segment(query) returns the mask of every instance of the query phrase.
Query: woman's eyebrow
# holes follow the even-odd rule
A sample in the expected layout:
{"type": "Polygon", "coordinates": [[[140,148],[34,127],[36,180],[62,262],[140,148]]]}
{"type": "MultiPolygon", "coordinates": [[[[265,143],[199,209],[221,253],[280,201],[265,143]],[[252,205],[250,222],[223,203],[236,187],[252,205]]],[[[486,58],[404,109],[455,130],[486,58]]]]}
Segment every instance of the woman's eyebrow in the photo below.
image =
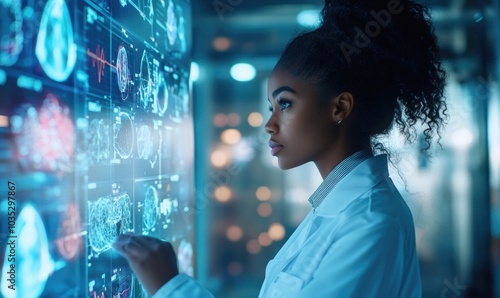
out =
{"type": "Polygon", "coordinates": [[[272,97],[274,98],[280,93],[284,91],[288,91],[292,93],[296,93],[296,91],[290,87],[288,86],[283,86],[278,88],[272,92],[272,97]]]}

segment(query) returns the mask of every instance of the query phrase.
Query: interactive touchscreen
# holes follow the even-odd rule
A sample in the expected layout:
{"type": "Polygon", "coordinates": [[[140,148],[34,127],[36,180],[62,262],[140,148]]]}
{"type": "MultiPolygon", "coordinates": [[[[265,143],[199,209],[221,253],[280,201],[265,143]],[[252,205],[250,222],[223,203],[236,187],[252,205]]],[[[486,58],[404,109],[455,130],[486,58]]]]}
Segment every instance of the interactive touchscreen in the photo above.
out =
{"type": "Polygon", "coordinates": [[[131,232],[158,237],[172,242],[179,255],[179,267],[182,272],[193,275],[193,252],[194,226],[192,214],[194,200],[190,195],[194,189],[193,140],[193,123],[189,90],[189,77],[191,38],[191,3],[183,0],[0,0],[0,290],[0,297],[87,297],[92,298],[147,297],[124,260],[110,246],[118,234],[131,232]]]}

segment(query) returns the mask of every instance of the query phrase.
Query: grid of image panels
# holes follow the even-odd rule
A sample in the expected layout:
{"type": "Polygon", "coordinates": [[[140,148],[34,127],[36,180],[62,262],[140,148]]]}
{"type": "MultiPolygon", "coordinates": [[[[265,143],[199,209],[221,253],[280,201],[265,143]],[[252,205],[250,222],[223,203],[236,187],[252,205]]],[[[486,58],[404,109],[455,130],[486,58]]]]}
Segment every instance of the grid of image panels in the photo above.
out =
{"type": "Polygon", "coordinates": [[[193,275],[193,254],[194,226],[192,213],[194,200],[190,195],[194,187],[193,143],[193,123],[189,89],[189,78],[191,43],[191,2],[183,0],[0,0],[0,178],[0,297],[12,298],[49,297],[147,297],[124,260],[111,247],[114,238],[121,233],[130,232],[158,237],[172,242],[178,252],[180,271],[193,275]],[[15,272],[15,281],[8,280],[11,267],[15,272]]]}

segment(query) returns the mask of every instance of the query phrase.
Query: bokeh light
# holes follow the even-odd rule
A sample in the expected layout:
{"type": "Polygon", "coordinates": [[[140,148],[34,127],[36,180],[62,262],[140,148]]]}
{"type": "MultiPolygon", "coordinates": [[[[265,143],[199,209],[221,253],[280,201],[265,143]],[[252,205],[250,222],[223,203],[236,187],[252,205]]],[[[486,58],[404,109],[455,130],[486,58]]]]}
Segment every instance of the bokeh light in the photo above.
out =
{"type": "Polygon", "coordinates": [[[278,241],[283,239],[285,235],[285,228],[279,223],[274,223],[272,224],[271,224],[268,230],[268,233],[271,239],[275,241],[278,241]]]}
{"type": "Polygon", "coordinates": [[[230,200],[232,195],[232,193],[231,189],[227,186],[223,185],[216,188],[214,194],[216,200],[220,202],[226,202],[230,200]]]}
{"type": "Polygon", "coordinates": [[[218,51],[224,51],[228,50],[231,45],[231,41],[226,37],[221,36],[216,38],[215,38],[212,43],[213,48],[218,51]]]}
{"type": "Polygon", "coordinates": [[[263,121],[263,118],[261,114],[257,112],[253,112],[248,116],[247,120],[250,126],[254,127],[258,127],[262,125],[263,121]]]}
{"type": "Polygon", "coordinates": [[[223,151],[219,150],[215,150],[211,155],[211,160],[212,164],[216,167],[223,167],[227,164],[229,159],[227,155],[223,151]]]}
{"type": "Polygon", "coordinates": [[[252,254],[256,254],[260,252],[261,248],[261,246],[257,240],[253,239],[247,242],[246,248],[248,252],[252,254]]]}
{"type": "Polygon", "coordinates": [[[226,231],[226,235],[228,239],[235,242],[240,240],[242,238],[243,234],[241,227],[234,225],[231,226],[230,225],[226,231]]]}
{"type": "Polygon", "coordinates": [[[241,138],[241,134],[238,130],[234,129],[227,129],[221,133],[221,140],[225,143],[231,145],[233,145],[239,142],[241,138]]]}
{"type": "Polygon", "coordinates": [[[268,203],[260,203],[257,209],[258,214],[262,217],[268,217],[272,212],[272,206],[268,203]]]}
{"type": "Polygon", "coordinates": [[[262,186],[258,188],[256,192],[256,196],[259,201],[268,201],[271,197],[272,193],[270,189],[269,188],[265,186],[262,186]]]}
{"type": "Polygon", "coordinates": [[[227,115],[228,123],[231,126],[237,126],[239,125],[241,120],[239,115],[236,113],[231,113],[227,115]]]}
{"type": "Polygon", "coordinates": [[[267,232],[263,232],[259,234],[258,238],[258,242],[260,245],[265,247],[271,245],[272,241],[272,240],[268,233],[267,232]]]}
{"type": "Polygon", "coordinates": [[[227,125],[228,124],[228,120],[225,114],[221,113],[219,113],[214,116],[213,122],[216,127],[223,127],[227,125]]]}

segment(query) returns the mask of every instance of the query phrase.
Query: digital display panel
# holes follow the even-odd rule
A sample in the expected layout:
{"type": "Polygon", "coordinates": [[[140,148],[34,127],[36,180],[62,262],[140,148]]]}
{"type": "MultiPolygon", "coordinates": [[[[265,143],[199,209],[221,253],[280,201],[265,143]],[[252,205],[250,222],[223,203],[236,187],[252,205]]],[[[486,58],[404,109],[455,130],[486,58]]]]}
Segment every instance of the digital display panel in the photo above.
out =
{"type": "Polygon", "coordinates": [[[194,179],[193,121],[189,90],[189,73],[191,56],[191,3],[186,0],[0,0],[0,209],[0,297],[91,297],[147,297],[126,263],[110,246],[117,235],[128,232],[154,236],[170,241],[178,253],[179,270],[193,276],[193,255],[194,225],[192,216],[194,179]]]}

